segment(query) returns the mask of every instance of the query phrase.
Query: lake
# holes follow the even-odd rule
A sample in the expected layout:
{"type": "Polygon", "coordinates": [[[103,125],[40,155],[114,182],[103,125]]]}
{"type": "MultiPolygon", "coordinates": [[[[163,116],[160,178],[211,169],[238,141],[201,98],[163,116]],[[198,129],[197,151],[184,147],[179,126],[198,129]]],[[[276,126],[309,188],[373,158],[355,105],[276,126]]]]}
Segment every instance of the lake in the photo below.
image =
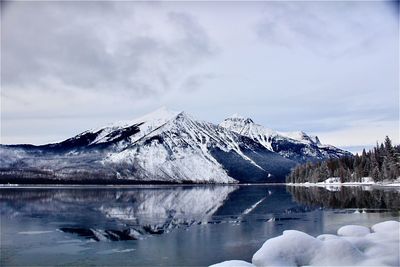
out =
{"type": "Polygon", "coordinates": [[[19,265],[23,266],[86,265],[121,266],[144,265],[203,266],[227,260],[236,259],[251,261],[252,256],[268,238],[280,235],[284,230],[293,229],[300,230],[314,236],[324,233],[335,233],[340,226],[347,224],[356,224],[368,226],[383,221],[393,219],[398,220],[400,213],[400,188],[361,187],[292,187],[281,185],[212,185],[184,186],[159,185],[155,186],[52,187],[42,188],[31,187],[0,188],[1,233],[1,266],[19,265]]]}

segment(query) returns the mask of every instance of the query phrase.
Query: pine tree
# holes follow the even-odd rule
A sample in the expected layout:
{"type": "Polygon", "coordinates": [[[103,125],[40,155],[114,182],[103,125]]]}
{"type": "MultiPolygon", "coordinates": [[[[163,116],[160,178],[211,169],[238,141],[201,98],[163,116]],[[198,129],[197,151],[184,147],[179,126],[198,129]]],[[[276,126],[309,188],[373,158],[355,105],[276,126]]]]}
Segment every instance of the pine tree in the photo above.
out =
{"type": "Polygon", "coordinates": [[[330,173],[327,162],[325,160],[321,165],[320,170],[320,174],[319,181],[323,181],[329,178],[330,177],[330,173]]]}
{"type": "Polygon", "coordinates": [[[332,176],[340,177],[341,182],[360,182],[362,177],[370,176],[376,181],[381,181],[385,179],[393,180],[400,176],[400,145],[393,146],[392,142],[389,137],[385,137],[384,143],[380,144],[377,143],[375,147],[368,152],[364,149],[360,155],[350,156],[352,157],[346,156],[342,158],[334,159],[329,159],[322,162],[317,162],[313,163],[309,162],[305,164],[295,167],[288,176],[288,180],[294,182],[317,182],[322,181],[332,176]]]}
{"type": "Polygon", "coordinates": [[[368,176],[372,177],[375,182],[376,182],[380,181],[381,177],[380,170],[379,172],[379,167],[377,166],[375,166],[370,173],[370,175],[368,176]]]}
{"type": "Polygon", "coordinates": [[[384,179],[390,179],[390,172],[389,161],[387,157],[385,157],[382,164],[381,172],[384,179]]]}

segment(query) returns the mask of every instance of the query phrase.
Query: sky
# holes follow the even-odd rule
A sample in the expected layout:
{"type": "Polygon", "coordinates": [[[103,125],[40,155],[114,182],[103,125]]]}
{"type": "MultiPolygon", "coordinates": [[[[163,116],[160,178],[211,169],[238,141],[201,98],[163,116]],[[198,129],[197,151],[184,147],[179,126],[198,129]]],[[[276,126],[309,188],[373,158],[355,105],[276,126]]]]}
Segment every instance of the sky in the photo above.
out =
{"type": "Polygon", "coordinates": [[[399,139],[399,2],[377,1],[334,1],[234,2],[230,1],[210,2],[182,2],[32,1],[3,1],[1,5],[1,144],[26,143],[41,144],[63,140],[86,130],[117,121],[133,119],[163,106],[175,110],[182,110],[201,120],[218,123],[235,113],[252,118],[257,123],[279,131],[302,131],[319,136],[322,142],[355,151],[373,145],[388,135],[397,143],[399,139]]]}

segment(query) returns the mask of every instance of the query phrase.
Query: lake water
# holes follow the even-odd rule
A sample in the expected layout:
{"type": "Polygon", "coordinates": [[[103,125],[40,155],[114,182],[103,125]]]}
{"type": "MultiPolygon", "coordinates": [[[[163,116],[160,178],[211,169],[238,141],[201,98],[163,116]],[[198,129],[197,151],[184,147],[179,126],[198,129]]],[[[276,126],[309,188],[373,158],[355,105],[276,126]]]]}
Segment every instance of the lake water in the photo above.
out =
{"type": "Polygon", "coordinates": [[[122,187],[0,188],[1,236],[1,266],[17,265],[30,266],[78,265],[82,266],[99,265],[107,266],[142,265],[203,266],[231,259],[251,260],[252,255],[258,250],[266,239],[280,235],[285,229],[298,229],[314,236],[324,233],[335,233],[338,228],[345,224],[357,224],[367,226],[390,219],[399,219],[400,197],[399,189],[393,188],[359,187],[342,187],[320,188],[288,187],[281,185],[244,185],[208,186],[146,186],[122,187]]]}

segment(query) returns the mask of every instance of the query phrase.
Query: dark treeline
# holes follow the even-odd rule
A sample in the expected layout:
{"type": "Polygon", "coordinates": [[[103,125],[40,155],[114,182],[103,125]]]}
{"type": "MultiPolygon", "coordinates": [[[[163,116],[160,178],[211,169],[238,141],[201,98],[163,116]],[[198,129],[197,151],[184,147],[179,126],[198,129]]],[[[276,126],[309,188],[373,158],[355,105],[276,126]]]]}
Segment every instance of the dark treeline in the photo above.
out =
{"type": "Polygon", "coordinates": [[[356,154],[355,156],[345,157],[335,159],[331,159],[315,163],[309,162],[308,163],[296,166],[286,178],[286,181],[290,183],[321,182],[330,177],[339,177],[341,182],[361,182],[361,177],[372,177],[375,182],[386,180],[394,180],[400,176],[400,145],[393,146],[390,138],[386,136],[384,143],[376,145],[374,149],[367,152],[364,149],[361,155],[356,154]]]}

